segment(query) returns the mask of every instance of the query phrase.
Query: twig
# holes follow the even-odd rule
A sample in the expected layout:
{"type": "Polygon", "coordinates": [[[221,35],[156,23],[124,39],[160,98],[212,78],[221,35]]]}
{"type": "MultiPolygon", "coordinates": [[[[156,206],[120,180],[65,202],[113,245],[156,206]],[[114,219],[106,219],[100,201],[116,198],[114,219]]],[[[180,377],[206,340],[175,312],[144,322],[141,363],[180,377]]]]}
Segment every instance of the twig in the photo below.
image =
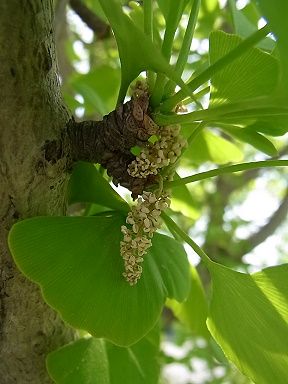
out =
{"type": "Polygon", "coordinates": [[[75,13],[77,13],[80,18],[81,18],[83,22],[85,22],[90,29],[92,29],[98,38],[99,39],[104,39],[110,36],[110,34],[111,30],[109,25],[107,24],[100,18],[91,10],[80,0],[70,0],[69,2],[71,7],[75,13]]]}
{"type": "Polygon", "coordinates": [[[287,217],[288,211],[288,187],[286,193],[281,203],[278,208],[271,216],[268,222],[263,226],[255,233],[248,238],[243,241],[244,245],[243,248],[241,247],[245,253],[251,252],[255,247],[262,243],[275,232],[278,227],[282,224],[287,217]]]}

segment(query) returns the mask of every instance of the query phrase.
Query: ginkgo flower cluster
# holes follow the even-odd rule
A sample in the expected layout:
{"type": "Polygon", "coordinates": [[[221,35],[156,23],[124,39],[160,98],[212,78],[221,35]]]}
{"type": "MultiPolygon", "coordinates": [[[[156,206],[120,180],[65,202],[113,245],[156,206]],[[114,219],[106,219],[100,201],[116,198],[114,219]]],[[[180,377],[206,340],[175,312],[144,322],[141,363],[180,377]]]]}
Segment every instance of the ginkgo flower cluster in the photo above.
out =
{"type": "Polygon", "coordinates": [[[126,280],[131,285],[135,285],[140,278],[142,273],[142,267],[141,265],[144,260],[143,257],[152,245],[151,239],[154,233],[161,225],[161,220],[160,216],[162,211],[169,207],[170,203],[169,197],[165,194],[161,194],[158,198],[154,193],[144,191],[142,196],[138,197],[137,204],[133,206],[126,219],[127,226],[123,225],[120,231],[124,234],[123,239],[120,243],[120,249],[122,257],[123,257],[125,270],[123,274],[126,280]]]}
{"type": "Polygon", "coordinates": [[[150,175],[157,175],[161,169],[175,163],[181,154],[182,150],[187,146],[187,141],[183,137],[179,135],[180,129],[179,125],[170,125],[168,126],[161,127],[159,140],[152,144],[150,143],[142,149],[139,155],[128,165],[128,173],[133,177],[146,178],[150,175]]]}

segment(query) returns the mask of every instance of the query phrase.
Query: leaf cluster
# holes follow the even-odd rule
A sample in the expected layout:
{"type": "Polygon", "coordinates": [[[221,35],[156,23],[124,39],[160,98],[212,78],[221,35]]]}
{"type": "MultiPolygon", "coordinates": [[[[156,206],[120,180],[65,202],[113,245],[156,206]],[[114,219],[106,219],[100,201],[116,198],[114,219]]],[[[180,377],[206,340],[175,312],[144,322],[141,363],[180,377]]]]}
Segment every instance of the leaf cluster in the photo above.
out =
{"type": "MultiPolygon", "coordinates": [[[[14,225],[9,236],[10,250],[19,269],[31,280],[40,285],[45,301],[58,311],[66,322],[83,332],[82,338],[50,354],[47,359],[48,372],[56,383],[100,384],[137,383],[157,384],[159,380],[159,323],[164,304],[193,334],[211,341],[211,335],[222,349],[226,357],[245,375],[258,384],[285,383],[288,369],[288,292],[286,264],[264,269],[254,274],[238,272],[240,260],[219,258],[215,249],[229,249],[232,231],[222,232],[225,205],[234,190],[254,179],[248,172],[259,172],[260,168],[287,167],[288,161],[281,158],[285,150],[282,138],[288,131],[287,87],[288,83],[287,10],[286,2],[279,0],[274,4],[267,0],[252,1],[241,11],[233,0],[222,10],[217,1],[195,0],[130,2],[111,0],[87,1],[86,6],[111,26],[114,35],[105,40],[86,43],[91,69],[87,74],[72,74],[64,85],[65,98],[75,113],[85,112],[86,117],[97,117],[108,113],[127,97],[131,83],[144,78],[149,87],[151,116],[159,126],[179,124],[189,144],[179,162],[179,172],[189,170],[189,176],[181,178],[177,172],[173,181],[164,182],[164,188],[171,188],[172,206],[163,216],[163,233],[154,235],[153,245],[143,263],[144,275],[135,287],[130,287],[122,277],[123,267],[120,253],[121,227],[130,208],[129,199],[124,199],[111,187],[108,176],[96,165],[85,163],[76,163],[70,180],[67,199],[69,204],[80,204],[82,210],[78,216],[30,218],[14,225]],[[208,254],[193,241],[188,232],[207,207],[220,209],[210,214],[212,224],[206,228],[215,244],[210,245],[208,254]],[[206,272],[199,275],[197,269],[189,264],[182,242],[187,243],[201,259],[201,266],[206,272]],[[217,176],[226,189],[227,199],[214,190],[211,179],[217,176]],[[257,24],[263,16],[269,23],[259,29],[257,24]],[[209,50],[200,51],[205,41],[209,43],[209,50]],[[210,278],[212,282],[210,296],[206,289],[210,278]],[[219,167],[206,169],[212,163],[219,167]],[[223,178],[229,174],[230,184],[223,178]],[[191,176],[191,169],[199,168],[191,176]]],[[[75,61],[71,35],[67,45],[68,56],[75,61]]]]}

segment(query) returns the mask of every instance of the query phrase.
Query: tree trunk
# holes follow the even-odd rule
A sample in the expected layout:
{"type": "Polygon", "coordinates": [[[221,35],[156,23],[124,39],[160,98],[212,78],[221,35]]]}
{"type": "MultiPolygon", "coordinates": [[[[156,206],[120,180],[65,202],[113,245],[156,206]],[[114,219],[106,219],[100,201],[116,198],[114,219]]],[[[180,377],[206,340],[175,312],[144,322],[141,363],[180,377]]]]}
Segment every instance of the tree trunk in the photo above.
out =
{"type": "Polygon", "coordinates": [[[45,366],[45,358],[48,352],[72,340],[75,332],[66,327],[56,313],[44,303],[38,286],[28,281],[17,269],[8,251],[7,242],[8,231],[16,220],[39,215],[62,215],[65,210],[65,189],[67,184],[66,163],[65,153],[57,162],[47,161],[44,156],[43,146],[47,140],[57,140],[71,117],[62,101],[57,73],[53,32],[52,28],[53,0],[0,0],[0,258],[1,283],[0,288],[0,384],[17,383],[26,384],[37,384],[50,383],[45,366]]]}

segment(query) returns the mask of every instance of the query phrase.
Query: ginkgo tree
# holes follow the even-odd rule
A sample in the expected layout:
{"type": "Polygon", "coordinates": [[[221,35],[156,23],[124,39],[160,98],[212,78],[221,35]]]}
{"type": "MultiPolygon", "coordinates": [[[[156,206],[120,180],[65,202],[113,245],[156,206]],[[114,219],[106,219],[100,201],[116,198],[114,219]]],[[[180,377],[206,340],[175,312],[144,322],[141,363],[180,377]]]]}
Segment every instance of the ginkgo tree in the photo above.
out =
{"type": "MultiPolygon", "coordinates": [[[[227,2],[233,25],[233,31],[208,30],[209,53],[200,57],[194,67],[188,64],[199,21],[203,16],[203,5],[200,0],[126,2],[114,0],[87,3],[102,20],[111,26],[117,46],[120,62],[120,81],[117,96],[112,84],[111,96],[100,89],[98,98],[112,98],[115,104],[111,108],[103,102],[98,103],[101,119],[79,121],[71,118],[56,138],[47,139],[42,147],[44,160],[52,164],[61,162],[65,153],[65,172],[72,170],[65,196],[69,205],[76,203],[85,208],[73,215],[28,217],[14,224],[9,233],[9,248],[19,270],[30,280],[39,285],[45,302],[59,313],[64,321],[79,332],[79,339],[49,353],[46,362],[49,375],[57,383],[159,383],[159,359],[160,317],[165,305],[180,319],[206,337],[212,336],[228,358],[247,377],[259,384],[285,383],[288,366],[288,266],[284,264],[264,269],[254,274],[244,273],[231,268],[231,261],[225,262],[206,252],[192,239],[173,208],[177,199],[187,204],[193,196],[187,186],[195,182],[251,170],[286,167],[288,160],[280,159],[275,140],[288,131],[287,23],[285,17],[287,6],[284,1],[271,2],[264,0],[253,3],[254,21],[236,8],[234,0],[227,2]],[[229,157],[217,163],[222,165],[180,178],[179,170],[192,161],[205,166],[207,159],[199,160],[209,145],[237,153],[236,143],[246,143],[255,157],[233,163],[229,157]],[[210,299],[206,297],[198,272],[188,261],[183,244],[188,244],[197,254],[212,283],[210,299]],[[132,198],[123,199],[112,187],[112,183],[126,187],[132,198]],[[266,19],[265,25],[258,29],[258,20],[266,19]],[[258,154],[266,154],[266,160],[258,160],[258,154]],[[186,29],[178,27],[185,21],[186,29]]],[[[113,71],[103,69],[102,77],[110,75],[113,71]]]]}

